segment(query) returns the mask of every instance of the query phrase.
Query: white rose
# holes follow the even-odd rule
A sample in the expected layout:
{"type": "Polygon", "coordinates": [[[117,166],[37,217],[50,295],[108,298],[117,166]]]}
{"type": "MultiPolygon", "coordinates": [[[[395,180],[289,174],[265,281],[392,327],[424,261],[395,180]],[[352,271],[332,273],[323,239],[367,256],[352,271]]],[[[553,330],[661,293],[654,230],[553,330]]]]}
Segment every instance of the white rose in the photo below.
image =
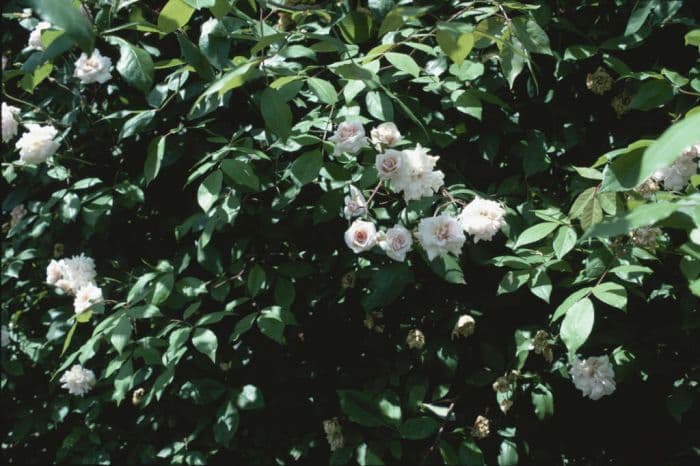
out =
{"type": "Polygon", "coordinates": [[[26,164],[38,165],[44,162],[55,153],[59,146],[58,142],[54,140],[58,132],[52,125],[43,126],[29,123],[25,125],[28,131],[24,133],[16,143],[15,146],[20,152],[20,161],[26,164]]]}
{"type": "Polygon", "coordinates": [[[74,302],[74,310],[76,314],[80,314],[86,311],[92,305],[103,301],[102,289],[92,284],[88,284],[77,290],[74,302]]]}
{"type": "Polygon", "coordinates": [[[20,109],[16,107],[8,105],[2,101],[1,108],[2,141],[6,143],[18,134],[18,118],[20,111],[20,109]]]}
{"type": "Polygon", "coordinates": [[[444,213],[439,216],[421,219],[419,223],[418,232],[417,236],[422,246],[425,250],[430,261],[438,256],[443,256],[449,253],[459,256],[463,245],[466,240],[463,230],[459,223],[452,217],[444,213]]]}
{"type": "Polygon", "coordinates": [[[28,43],[28,47],[33,50],[45,50],[45,46],[42,42],[41,38],[43,31],[51,28],[52,27],[51,23],[44,21],[39,22],[31,32],[29,36],[28,43]]]}
{"type": "Polygon", "coordinates": [[[351,250],[356,253],[360,253],[372,249],[375,245],[377,241],[377,233],[375,225],[370,222],[357,219],[352,224],[345,233],[344,237],[346,243],[351,250]]]}
{"type": "Polygon", "coordinates": [[[588,397],[593,400],[597,400],[604,396],[612,394],[616,388],[614,377],[614,371],[607,355],[606,356],[590,357],[583,361],[576,357],[569,372],[576,387],[583,392],[583,395],[588,397]]]}
{"type": "Polygon", "coordinates": [[[432,195],[440,189],[444,182],[444,173],[434,168],[439,157],[428,155],[429,149],[424,148],[419,144],[413,149],[403,151],[400,170],[396,176],[392,178],[392,187],[397,191],[403,191],[405,201],[416,200],[426,196],[432,195]]]}
{"type": "Polygon", "coordinates": [[[387,147],[395,146],[401,139],[401,135],[396,125],[392,122],[386,122],[379,125],[371,130],[371,140],[377,150],[381,150],[382,146],[387,147]]]}
{"type": "Polygon", "coordinates": [[[379,174],[380,179],[392,179],[398,176],[401,171],[403,156],[404,158],[403,152],[397,150],[389,149],[385,152],[377,155],[375,161],[375,166],[379,174]]]}
{"type": "Polygon", "coordinates": [[[47,283],[62,289],[66,293],[75,295],[80,289],[88,285],[94,285],[96,275],[95,264],[93,259],[82,254],[79,256],[75,256],[57,261],[52,260],[47,268],[47,283]]]}
{"type": "Polygon", "coordinates": [[[75,63],[74,77],[78,77],[83,84],[88,84],[97,82],[101,84],[106,82],[112,78],[110,71],[112,64],[111,58],[102,56],[99,50],[95,49],[89,57],[84,52],[75,63]]]}
{"type": "Polygon", "coordinates": [[[477,197],[464,208],[458,218],[465,232],[473,236],[475,243],[481,240],[490,241],[505,223],[504,219],[505,211],[501,205],[497,202],[477,197]]]}
{"type": "Polygon", "coordinates": [[[51,260],[46,270],[46,283],[53,285],[63,278],[63,265],[59,262],[55,260],[51,260]]]}
{"type": "Polygon", "coordinates": [[[329,141],[333,142],[335,146],[334,151],[334,155],[339,155],[345,152],[347,153],[354,154],[358,153],[361,149],[367,146],[367,140],[364,129],[361,123],[356,121],[348,121],[340,124],[333,136],[329,138],[329,141]]]}
{"type": "Polygon", "coordinates": [[[66,388],[71,395],[82,396],[90,391],[96,384],[96,379],[94,374],[91,370],[83,368],[82,366],[76,364],[71,367],[71,369],[64,373],[60,380],[63,383],[62,388],[66,388]]]}
{"type": "Polygon", "coordinates": [[[349,220],[355,217],[363,216],[367,211],[367,206],[366,201],[361,191],[357,187],[350,185],[350,195],[345,197],[344,215],[349,220]]]}
{"type": "Polygon", "coordinates": [[[407,252],[411,249],[413,241],[410,232],[404,227],[398,224],[388,230],[382,235],[379,241],[379,245],[391,259],[403,262],[405,259],[407,252]]]}

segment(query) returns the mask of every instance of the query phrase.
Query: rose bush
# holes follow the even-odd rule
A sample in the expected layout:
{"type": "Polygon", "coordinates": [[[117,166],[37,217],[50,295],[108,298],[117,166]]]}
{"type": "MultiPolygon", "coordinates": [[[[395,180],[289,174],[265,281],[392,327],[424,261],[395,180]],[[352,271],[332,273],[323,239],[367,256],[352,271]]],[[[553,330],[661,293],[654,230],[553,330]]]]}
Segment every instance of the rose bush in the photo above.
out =
{"type": "Polygon", "coordinates": [[[698,4],[680,0],[609,1],[423,1],[85,0],[11,0],[3,6],[2,175],[5,183],[2,264],[2,455],[7,463],[334,464],[695,464],[700,450],[700,362],[698,297],[700,293],[700,84],[698,4]]]}

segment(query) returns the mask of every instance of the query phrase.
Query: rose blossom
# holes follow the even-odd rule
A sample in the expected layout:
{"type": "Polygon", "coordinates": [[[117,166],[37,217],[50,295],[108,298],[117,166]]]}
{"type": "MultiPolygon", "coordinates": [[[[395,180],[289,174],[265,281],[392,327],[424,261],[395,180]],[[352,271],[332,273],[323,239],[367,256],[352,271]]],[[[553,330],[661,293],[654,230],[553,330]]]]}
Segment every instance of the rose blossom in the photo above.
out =
{"type": "Polygon", "coordinates": [[[82,366],[76,364],[71,367],[71,369],[64,373],[60,380],[63,383],[62,388],[66,388],[71,395],[82,396],[90,391],[96,384],[96,379],[94,374],[91,370],[83,368],[82,366]]]}
{"type": "Polygon", "coordinates": [[[352,154],[355,154],[363,148],[367,146],[367,140],[364,129],[361,123],[356,121],[345,121],[347,122],[340,123],[335,133],[329,140],[335,144],[334,155],[339,155],[345,152],[352,154]]]}
{"type": "Polygon", "coordinates": [[[475,244],[480,240],[490,241],[505,223],[504,219],[505,211],[501,205],[497,202],[477,197],[463,209],[458,218],[465,232],[473,236],[475,244]]]}
{"type": "Polygon", "coordinates": [[[20,109],[16,107],[8,105],[4,102],[2,102],[1,107],[2,141],[6,143],[18,134],[18,116],[20,112],[20,109]]]}
{"type": "Polygon", "coordinates": [[[44,162],[58,150],[59,143],[54,139],[59,132],[51,125],[43,126],[36,124],[29,123],[25,125],[28,131],[24,133],[16,143],[15,146],[20,152],[20,161],[26,164],[37,165],[44,162]]]}
{"type": "Polygon", "coordinates": [[[404,227],[397,224],[382,234],[379,241],[379,245],[391,259],[402,262],[405,260],[406,254],[411,248],[413,241],[410,232],[404,227]]]}
{"type": "Polygon", "coordinates": [[[438,256],[443,256],[449,253],[459,256],[462,247],[466,239],[462,228],[458,222],[452,217],[443,213],[440,216],[425,218],[420,220],[417,236],[422,246],[425,250],[430,261],[438,256]]]}
{"type": "Polygon", "coordinates": [[[393,146],[401,140],[401,135],[396,125],[392,122],[386,122],[379,125],[371,130],[371,140],[377,150],[381,150],[381,146],[389,147],[393,146]]]}
{"type": "Polygon", "coordinates": [[[83,84],[88,84],[97,82],[101,84],[106,82],[112,78],[110,71],[112,64],[111,58],[102,56],[99,50],[95,49],[89,57],[84,52],[75,63],[74,77],[78,77],[83,84]]]}
{"type": "Polygon", "coordinates": [[[375,225],[370,222],[357,219],[352,224],[345,233],[344,237],[346,243],[351,250],[356,253],[360,253],[372,249],[375,245],[377,241],[377,233],[375,225]]]}

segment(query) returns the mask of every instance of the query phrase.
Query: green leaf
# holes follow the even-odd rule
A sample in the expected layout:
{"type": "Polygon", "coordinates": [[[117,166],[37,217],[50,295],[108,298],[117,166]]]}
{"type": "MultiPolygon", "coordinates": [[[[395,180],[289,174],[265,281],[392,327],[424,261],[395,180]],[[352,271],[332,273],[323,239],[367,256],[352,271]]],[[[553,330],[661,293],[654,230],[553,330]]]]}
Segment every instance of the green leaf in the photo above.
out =
{"type": "Polygon", "coordinates": [[[285,344],[284,334],[284,330],[287,325],[296,323],[293,315],[290,311],[279,306],[272,306],[262,310],[257,320],[257,324],[261,332],[266,336],[281,344],[285,344]]]}
{"type": "Polygon", "coordinates": [[[78,323],[77,320],[70,329],[67,334],[63,344],[62,349],[60,356],[62,357],[70,346],[72,339],[77,328],[78,323]]]}
{"type": "Polygon", "coordinates": [[[686,34],[684,38],[686,47],[688,45],[697,46],[700,50],[700,29],[694,29],[686,34]]]}
{"type": "Polygon", "coordinates": [[[192,66],[204,81],[210,81],[215,77],[210,63],[206,56],[202,52],[198,46],[193,43],[183,34],[177,32],[176,37],[180,47],[182,55],[184,58],[185,62],[192,66]]]}
{"type": "Polygon", "coordinates": [[[581,45],[575,45],[567,48],[564,53],[564,60],[580,60],[589,58],[593,56],[597,53],[597,47],[593,46],[581,45]]]}
{"type": "Polygon", "coordinates": [[[535,20],[524,15],[522,15],[513,19],[511,23],[514,32],[518,39],[523,45],[528,52],[541,54],[552,55],[549,38],[546,33],[535,20]]]}
{"type": "Polygon", "coordinates": [[[552,416],[554,412],[553,399],[553,395],[550,389],[546,386],[540,383],[534,388],[531,394],[531,399],[535,412],[535,414],[540,421],[552,416]]]}
{"type": "Polygon", "coordinates": [[[425,416],[420,416],[422,417],[411,418],[404,422],[399,428],[399,432],[402,438],[410,440],[418,440],[427,438],[437,432],[440,424],[433,418],[425,416]]]}
{"type": "Polygon", "coordinates": [[[452,29],[443,28],[439,28],[436,33],[436,37],[438,44],[445,54],[455,63],[459,65],[465,60],[471,51],[474,45],[474,35],[471,33],[461,33],[457,32],[452,29]]]}
{"type": "Polygon", "coordinates": [[[367,311],[384,306],[393,302],[401,296],[406,286],[413,281],[413,275],[409,267],[403,263],[394,263],[383,266],[373,273],[369,286],[370,293],[366,295],[362,298],[362,307],[367,311]]]}
{"type": "Polygon", "coordinates": [[[222,187],[223,174],[220,170],[216,170],[209,175],[199,186],[197,194],[197,200],[200,207],[206,212],[210,210],[210,209],[217,200],[222,187]]]}
{"type": "Polygon", "coordinates": [[[592,294],[601,301],[613,307],[624,310],[627,303],[627,294],[626,289],[622,285],[612,282],[605,282],[593,287],[592,294]]]}
{"type": "Polygon", "coordinates": [[[354,10],[347,15],[338,23],[339,29],[343,37],[348,43],[361,44],[367,41],[371,37],[371,33],[373,22],[371,14],[366,11],[354,10]]]}
{"type": "Polygon", "coordinates": [[[157,21],[158,29],[165,33],[169,33],[178,29],[187,24],[195,10],[193,7],[181,0],[169,0],[160,12],[157,21]]]}
{"type": "Polygon", "coordinates": [[[215,442],[224,446],[227,447],[234,436],[237,430],[240,420],[240,415],[238,410],[236,407],[236,400],[232,397],[224,402],[218,410],[215,416],[216,421],[213,427],[214,437],[215,442]]]}
{"type": "Polygon", "coordinates": [[[538,270],[531,279],[530,284],[530,290],[534,295],[548,303],[549,303],[550,296],[552,291],[552,286],[551,281],[547,273],[543,270],[538,270]]]}
{"type": "Polygon", "coordinates": [[[594,226],[585,232],[581,239],[584,240],[592,237],[603,238],[626,234],[633,229],[652,225],[668,217],[676,211],[681,205],[668,202],[659,202],[657,203],[645,204],[638,207],[631,211],[620,214],[613,217],[609,217],[594,226]]]}
{"type": "Polygon", "coordinates": [[[338,96],[336,91],[333,85],[329,82],[325,80],[318,78],[312,78],[307,78],[307,82],[310,88],[317,96],[321,102],[331,105],[336,103],[338,100],[338,96]]]}
{"type": "Polygon", "coordinates": [[[367,427],[376,427],[384,425],[385,421],[380,411],[376,400],[370,395],[364,392],[357,390],[338,390],[338,395],[342,411],[346,414],[351,421],[367,427]]]}
{"type": "Polygon", "coordinates": [[[671,100],[674,96],[673,87],[667,80],[653,79],[642,84],[638,90],[633,96],[629,106],[632,109],[636,109],[644,111],[653,109],[662,106],[671,100]]]}
{"type": "Polygon", "coordinates": [[[155,116],[156,112],[155,110],[147,110],[145,111],[141,111],[126,121],[125,122],[119,134],[119,139],[124,139],[136,135],[147,127],[152,121],[155,116]]]}
{"type": "Polygon", "coordinates": [[[424,255],[424,258],[434,273],[435,273],[448,283],[459,284],[466,284],[465,277],[458,258],[450,255],[449,255],[435,257],[432,261],[428,261],[424,255]]]}
{"type": "Polygon", "coordinates": [[[517,447],[515,443],[509,440],[504,440],[501,442],[500,447],[499,454],[497,458],[498,464],[500,466],[517,466],[519,462],[519,457],[517,451],[517,447]]]}
{"type": "Polygon", "coordinates": [[[461,93],[455,102],[455,108],[461,112],[473,117],[478,120],[482,119],[483,106],[481,100],[473,93],[468,90],[461,93]]]}
{"type": "Polygon", "coordinates": [[[215,333],[208,329],[204,328],[195,328],[192,337],[192,343],[196,349],[211,359],[212,363],[216,363],[216,353],[218,345],[218,341],[215,333]]]}
{"type": "Polygon", "coordinates": [[[559,223],[549,222],[541,223],[528,228],[520,234],[514,246],[515,249],[531,243],[537,242],[547,236],[559,226],[559,223]]]}
{"type": "Polygon", "coordinates": [[[561,226],[555,235],[553,241],[553,247],[556,257],[560,259],[573,249],[577,240],[577,235],[575,230],[568,226],[561,226]]]}
{"type": "Polygon", "coordinates": [[[588,338],[592,330],[595,317],[594,307],[592,302],[589,298],[584,298],[568,309],[561,325],[560,336],[570,353],[575,353],[585,342],[588,338]]]}
{"type": "Polygon", "coordinates": [[[253,170],[252,163],[234,159],[227,159],[222,161],[220,166],[223,173],[239,186],[242,186],[254,191],[258,191],[260,188],[260,180],[253,170]]]}
{"type": "Polygon", "coordinates": [[[629,18],[623,36],[630,36],[637,32],[644,24],[654,6],[655,2],[651,0],[642,0],[636,4],[629,18]]]}
{"type": "Polygon", "coordinates": [[[160,136],[152,140],[147,149],[147,156],[144,165],[144,180],[147,185],[151,183],[158,175],[160,171],[163,159],[165,155],[166,143],[166,136],[160,136]]]}
{"type": "Polygon", "coordinates": [[[110,341],[120,355],[130,339],[132,328],[131,321],[127,315],[122,315],[119,319],[110,336],[110,341]]]}
{"type": "Polygon", "coordinates": [[[88,20],[74,4],[71,0],[31,0],[31,4],[33,8],[42,19],[49,22],[54,26],[64,31],[65,35],[73,40],[86,52],[90,52],[94,49],[95,34],[92,26],[88,20]]]}
{"type": "Polygon", "coordinates": [[[266,88],[261,95],[260,102],[261,108],[261,112],[267,128],[282,139],[286,139],[290,135],[293,115],[289,106],[282,97],[279,91],[271,88],[266,88]]]}
{"type": "Polygon", "coordinates": [[[394,109],[390,98],[385,93],[377,91],[370,91],[365,96],[365,101],[367,109],[371,116],[381,121],[394,121],[394,109]]]}
{"type": "Polygon", "coordinates": [[[356,459],[359,466],[380,466],[385,464],[379,456],[372,450],[369,447],[366,443],[362,443],[357,447],[356,454],[356,459]]]}
{"type": "Polygon", "coordinates": [[[385,58],[397,69],[417,78],[420,74],[420,68],[413,58],[409,55],[399,53],[389,52],[385,54],[385,58]]]}
{"type": "Polygon", "coordinates": [[[304,185],[316,180],[321,169],[323,161],[321,152],[318,150],[303,153],[301,156],[294,160],[290,167],[290,173],[293,179],[300,185],[304,185]]]}
{"type": "Polygon", "coordinates": [[[255,264],[248,275],[247,286],[249,292],[252,297],[257,296],[265,285],[266,274],[264,269],[258,264],[255,264]]]}
{"type": "Polygon", "coordinates": [[[255,321],[258,316],[258,312],[254,312],[245,316],[239,320],[235,326],[230,338],[233,341],[237,340],[240,336],[244,334],[251,329],[255,321]]]}
{"type": "Polygon", "coordinates": [[[144,92],[148,92],[152,87],[154,79],[154,65],[151,56],[145,50],[130,43],[116,36],[107,36],[105,39],[110,43],[119,47],[120,51],[120,57],[116,64],[116,68],[119,73],[129,85],[144,92]]]}

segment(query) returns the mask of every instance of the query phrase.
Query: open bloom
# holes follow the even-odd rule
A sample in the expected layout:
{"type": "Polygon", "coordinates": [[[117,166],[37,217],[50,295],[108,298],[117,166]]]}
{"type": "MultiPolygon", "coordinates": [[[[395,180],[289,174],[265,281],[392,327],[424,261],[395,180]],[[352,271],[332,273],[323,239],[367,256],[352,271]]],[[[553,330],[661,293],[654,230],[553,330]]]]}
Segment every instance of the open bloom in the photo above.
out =
{"type": "Polygon", "coordinates": [[[473,236],[475,244],[480,240],[490,241],[505,223],[504,219],[505,211],[501,205],[497,202],[477,197],[465,207],[459,215],[459,220],[465,232],[473,236]]]}
{"type": "Polygon", "coordinates": [[[656,181],[662,183],[665,190],[682,191],[688,183],[691,177],[697,172],[698,166],[697,158],[700,157],[700,144],[695,144],[687,149],[669,166],[660,168],[652,174],[652,178],[656,181]]]}
{"type": "Polygon", "coordinates": [[[387,180],[394,179],[401,173],[402,161],[404,156],[402,151],[390,149],[381,154],[378,154],[375,160],[375,166],[378,172],[380,179],[387,180]]]}
{"type": "Polygon", "coordinates": [[[62,388],[66,388],[71,395],[82,396],[90,391],[96,384],[96,379],[94,374],[91,370],[83,368],[82,366],[76,364],[71,367],[71,369],[64,373],[60,380],[62,383],[62,388]]]}
{"type": "Polygon", "coordinates": [[[406,253],[411,249],[413,241],[410,232],[404,227],[398,224],[381,234],[379,241],[379,245],[391,259],[403,262],[405,259],[406,253]]]}
{"type": "Polygon", "coordinates": [[[417,236],[422,246],[426,252],[430,261],[438,256],[443,256],[449,253],[459,256],[463,245],[466,240],[462,227],[452,216],[442,214],[438,216],[421,219],[419,224],[417,236]]]}
{"type": "Polygon", "coordinates": [[[93,284],[88,284],[78,289],[76,293],[74,301],[74,310],[76,314],[80,314],[86,311],[91,306],[100,302],[102,302],[103,298],[102,289],[93,284]]]}
{"type": "Polygon", "coordinates": [[[38,165],[44,162],[55,153],[60,144],[54,139],[59,132],[51,125],[43,126],[29,123],[25,125],[28,131],[22,135],[15,145],[20,152],[20,161],[26,164],[38,165]]]}
{"type": "Polygon", "coordinates": [[[82,254],[81,255],[63,259],[57,261],[52,259],[47,268],[47,277],[46,282],[57,287],[70,294],[75,294],[82,288],[88,285],[94,285],[94,281],[96,276],[95,264],[93,259],[82,254]]]}
{"type": "Polygon", "coordinates": [[[75,63],[74,77],[78,78],[83,84],[98,83],[104,83],[112,78],[110,71],[112,64],[112,60],[108,57],[102,56],[99,50],[95,49],[89,57],[83,52],[75,63]]]}
{"type": "Polygon", "coordinates": [[[363,216],[367,211],[367,206],[366,201],[361,191],[357,187],[350,185],[350,195],[345,197],[344,216],[349,220],[354,217],[363,216]]]}
{"type": "Polygon", "coordinates": [[[432,195],[440,189],[444,182],[444,173],[439,170],[433,170],[439,157],[428,155],[429,149],[423,148],[419,143],[414,149],[402,151],[401,167],[396,176],[392,178],[392,186],[395,191],[402,191],[404,196],[405,201],[416,200],[426,196],[432,195]]]}
{"type": "Polygon", "coordinates": [[[347,153],[354,154],[358,153],[361,149],[367,146],[367,140],[364,129],[361,123],[357,121],[345,121],[347,122],[340,123],[335,133],[329,140],[334,143],[334,155],[339,155],[345,152],[347,153]]]}
{"type": "Polygon", "coordinates": [[[338,421],[336,417],[332,419],[323,421],[323,426],[329,446],[331,451],[334,451],[343,447],[344,445],[344,439],[341,425],[338,421]]]}
{"type": "Polygon", "coordinates": [[[573,361],[570,374],[575,385],[586,396],[593,400],[597,400],[606,395],[610,395],[614,392],[616,387],[614,377],[614,371],[607,355],[603,356],[591,357],[583,361],[577,358],[573,361]]]}
{"type": "Polygon", "coordinates": [[[452,338],[459,337],[467,337],[473,334],[475,329],[475,320],[469,314],[465,314],[460,316],[453,329],[452,334],[452,338]]]}
{"type": "Polygon", "coordinates": [[[29,36],[28,43],[28,48],[35,50],[44,50],[45,48],[41,38],[43,31],[51,28],[51,23],[44,21],[40,21],[31,32],[29,36]]]}
{"type": "Polygon", "coordinates": [[[375,225],[370,222],[357,219],[351,225],[345,233],[344,237],[347,245],[351,249],[356,253],[360,253],[369,250],[377,244],[377,233],[375,225]]]}
{"type": "Polygon", "coordinates": [[[382,146],[387,147],[395,146],[401,139],[401,135],[396,125],[392,122],[385,122],[372,129],[370,133],[372,143],[378,151],[382,146]]]}
{"type": "Polygon", "coordinates": [[[18,117],[20,109],[16,107],[8,105],[4,102],[2,102],[1,109],[2,141],[5,143],[15,137],[18,131],[18,117]]]}

